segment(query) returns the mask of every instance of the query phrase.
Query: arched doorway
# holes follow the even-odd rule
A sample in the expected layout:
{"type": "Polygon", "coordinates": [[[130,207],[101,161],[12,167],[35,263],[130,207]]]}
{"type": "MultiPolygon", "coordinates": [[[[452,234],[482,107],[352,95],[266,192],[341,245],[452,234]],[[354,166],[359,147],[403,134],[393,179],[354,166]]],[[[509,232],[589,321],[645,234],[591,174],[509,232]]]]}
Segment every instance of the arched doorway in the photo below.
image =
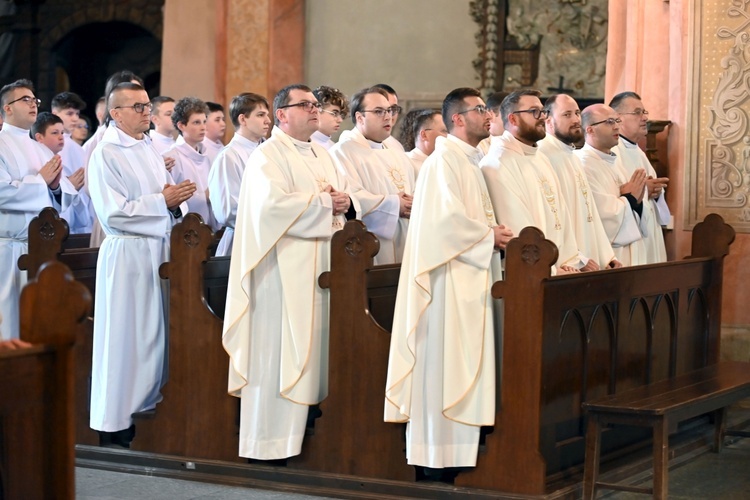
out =
{"type": "Polygon", "coordinates": [[[96,22],[80,26],[72,30],[52,46],[50,53],[50,69],[55,76],[55,93],[67,90],[77,93],[89,104],[85,112],[90,118],[94,119],[94,104],[103,93],[107,78],[113,73],[125,69],[129,69],[143,78],[146,84],[149,96],[158,96],[161,76],[161,62],[162,42],[145,29],[132,23],[119,21],[96,22]]]}

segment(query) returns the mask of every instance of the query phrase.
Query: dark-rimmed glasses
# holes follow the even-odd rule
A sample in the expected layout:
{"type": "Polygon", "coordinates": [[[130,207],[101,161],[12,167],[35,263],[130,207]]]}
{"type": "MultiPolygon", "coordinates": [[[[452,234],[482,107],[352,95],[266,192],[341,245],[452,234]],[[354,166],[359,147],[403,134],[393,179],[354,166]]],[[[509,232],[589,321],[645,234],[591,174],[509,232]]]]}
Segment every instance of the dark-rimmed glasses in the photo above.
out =
{"type": "Polygon", "coordinates": [[[112,109],[122,109],[126,108],[133,109],[137,113],[143,113],[146,108],[149,112],[153,109],[153,105],[150,101],[146,103],[135,103],[129,106],[117,106],[112,109]]]}
{"type": "Polygon", "coordinates": [[[482,105],[477,105],[477,106],[461,111],[457,112],[457,114],[464,114],[473,111],[475,111],[482,115],[486,114],[489,110],[486,106],[482,105]]]}
{"type": "Polygon", "coordinates": [[[531,109],[512,111],[511,114],[530,113],[534,119],[540,119],[549,115],[549,111],[545,109],[531,108],[531,109]]]}
{"type": "Polygon", "coordinates": [[[373,113],[380,118],[384,118],[387,114],[393,115],[398,113],[394,113],[393,107],[390,107],[386,109],[382,108],[377,108],[370,110],[362,110],[359,112],[364,113],[373,113]]]}
{"type": "Polygon", "coordinates": [[[16,102],[22,101],[28,105],[30,106],[35,105],[38,107],[41,105],[41,99],[29,96],[24,96],[9,102],[6,104],[8,105],[12,104],[16,102]]]}
{"type": "Polygon", "coordinates": [[[589,124],[589,126],[594,126],[605,123],[611,126],[613,126],[622,122],[623,121],[619,118],[607,118],[607,119],[596,122],[589,124]]]}
{"type": "Polygon", "coordinates": [[[322,111],[323,106],[321,103],[317,102],[306,101],[302,101],[302,102],[281,106],[277,109],[282,109],[294,107],[301,107],[305,111],[309,113],[315,109],[319,112],[322,111]]]}

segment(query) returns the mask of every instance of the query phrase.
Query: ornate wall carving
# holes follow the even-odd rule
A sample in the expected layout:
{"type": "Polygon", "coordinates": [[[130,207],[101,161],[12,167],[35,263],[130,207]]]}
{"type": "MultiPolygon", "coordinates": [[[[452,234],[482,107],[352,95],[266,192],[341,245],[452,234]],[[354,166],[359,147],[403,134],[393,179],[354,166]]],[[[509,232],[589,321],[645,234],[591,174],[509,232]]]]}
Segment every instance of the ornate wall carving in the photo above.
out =
{"type": "Polygon", "coordinates": [[[688,118],[688,162],[690,185],[689,207],[686,224],[691,227],[712,211],[718,213],[739,232],[750,232],[750,208],[748,204],[750,189],[750,59],[750,0],[729,1],[707,0],[694,7],[692,33],[694,50],[691,74],[695,75],[690,94],[694,97],[688,118]]]}
{"type": "Polygon", "coordinates": [[[471,12],[480,28],[476,36],[480,54],[474,65],[485,88],[510,90],[523,86],[532,86],[548,93],[559,87],[561,76],[565,87],[572,90],[577,97],[603,97],[607,41],[608,0],[551,0],[545,3],[534,0],[476,0],[471,3],[471,12]],[[506,34],[506,50],[509,41],[514,50],[527,51],[538,48],[538,72],[534,81],[529,81],[527,76],[535,74],[522,64],[507,64],[501,69],[491,62],[495,54],[504,44],[501,37],[506,34]],[[493,23],[504,20],[505,26],[493,26],[493,23]],[[508,10],[507,19],[503,12],[507,2],[508,10]],[[489,11],[489,15],[476,15],[481,11],[489,11]]]}

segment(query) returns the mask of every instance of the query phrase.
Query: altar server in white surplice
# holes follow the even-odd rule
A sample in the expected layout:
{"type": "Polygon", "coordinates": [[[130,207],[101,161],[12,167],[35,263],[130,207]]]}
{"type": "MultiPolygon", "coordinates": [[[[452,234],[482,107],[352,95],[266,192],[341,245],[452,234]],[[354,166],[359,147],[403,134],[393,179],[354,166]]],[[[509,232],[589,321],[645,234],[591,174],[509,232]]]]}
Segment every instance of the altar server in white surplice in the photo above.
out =
{"type": "Polygon", "coordinates": [[[618,112],[621,120],[619,143],[612,150],[619,156],[626,171],[631,174],[638,169],[644,169],[647,174],[648,199],[644,204],[644,210],[649,212],[649,220],[648,233],[644,240],[647,253],[647,263],[665,263],[667,259],[662,227],[670,223],[671,214],[664,197],[666,187],[669,181],[666,177],[659,178],[645,153],[637,144],[647,136],[648,112],[645,108],[639,95],[634,92],[624,92],[614,96],[609,105],[618,112]]]}
{"type": "Polygon", "coordinates": [[[328,150],[336,143],[332,140],[332,136],[338,132],[343,121],[348,116],[349,110],[349,105],[345,95],[337,89],[326,86],[320,86],[312,90],[318,101],[323,107],[319,118],[320,121],[318,130],[311,135],[311,140],[321,145],[328,150]]]}
{"type": "Polygon", "coordinates": [[[176,128],[171,118],[174,111],[175,101],[172,97],[166,96],[157,96],[152,99],[151,121],[154,127],[149,133],[153,145],[161,155],[175,145],[175,138],[178,133],[176,128]]]}
{"type": "Polygon", "coordinates": [[[213,164],[218,154],[224,147],[223,139],[226,129],[226,124],[224,107],[220,104],[212,102],[206,102],[207,109],[206,132],[202,142],[205,149],[205,155],[209,158],[210,164],[213,164]]]}
{"type": "Polygon", "coordinates": [[[150,103],[146,91],[140,86],[129,82],[118,84],[108,98],[108,107],[112,119],[100,142],[93,151],[88,168],[88,176],[93,205],[105,236],[100,248],[97,266],[92,371],[90,427],[100,432],[100,444],[128,447],[133,438],[132,413],[153,409],[161,399],[160,389],[165,379],[166,322],[167,296],[158,269],[169,257],[169,237],[173,223],[188,209],[184,202],[195,190],[195,184],[190,182],[175,185],[148,136],[150,103]]]}
{"type": "Polygon", "coordinates": [[[501,277],[501,259],[498,249],[504,248],[513,233],[497,224],[478,162],[481,154],[476,147],[480,140],[488,135],[489,118],[477,89],[460,88],[453,91],[444,99],[442,113],[450,135],[437,138],[436,149],[425,162],[420,174],[400,276],[393,323],[385,398],[385,421],[406,423],[406,454],[408,463],[434,469],[475,466],[481,427],[494,425],[496,388],[495,343],[503,344],[489,287],[501,277]]]}
{"type": "Polygon", "coordinates": [[[207,225],[214,231],[220,228],[212,212],[208,195],[208,177],[211,166],[210,158],[206,154],[206,147],[203,142],[206,131],[206,118],[208,109],[204,102],[194,97],[185,97],[176,102],[172,116],[172,120],[180,134],[174,146],[161,154],[165,159],[172,158],[175,162],[171,172],[173,179],[178,183],[188,179],[197,185],[197,192],[187,202],[189,211],[199,214],[207,225]]]}
{"type": "Polygon", "coordinates": [[[442,118],[441,110],[428,108],[419,108],[408,111],[401,124],[401,140],[414,167],[416,178],[424,162],[430,154],[434,151],[436,138],[440,136],[446,137],[448,133],[442,118]]]}
{"type": "Polygon", "coordinates": [[[537,143],[539,149],[549,160],[558,177],[560,190],[568,208],[571,222],[575,229],[576,242],[581,253],[596,261],[601,268],[621,268],[621,263],[616,258],[603,226],[583,167],[578,157],[574,154],[575,144],[583,140],[580,109],[573,98],[565,94],[556,94],[547,99],[544,106],[548,113],[545,138],[537,143]]]}
{"type": "Polygon", "coordinates": [[[232,99],[229,108],[230,119],[235,128],[234,136],[218,155],[211,167],[208,179],[209,198],[212,210],[218,224],[225,227],[224,232],[216,251],[217,256],[231,255],[242,179],[249,156],[265,138],[272,123],[268,103],[265,97],[252,93],[242,93],[232,99]]]}
{"type": "Polygon", "coordinates": [[[648,229],[648,213],[643,208],[643,201],[646,194],[646,172],[642,169],[638,169],[630,175],[621,164],[618,157],[611,149],[618,144],[620,119],[617,112],[610,107],[602,104],[588,106],[582,113],[582,126],[585,136],[586,144],[582,149],[575,152],[583,164],[603,225],[617,258],[625,266],[647,264],[646,248],[643,239],[648,229]]]}
{"type": "Polygon", "coordinates": [[[87,159],[87,155],[82,146],[73,140],[72,133],[82,121],[79,113],[87,107],[85,103],[77,94],[70,92],[62,92],[54,97],[51,104],[52,113],[62,120],[64,132],[63,148],[59,154],[62,160],[64,174],[79,191],[77,203],[59,215],[69,223],[70,234],[85,234],[91,232],[93,223],[93,212],[89,195],[82,189],[87,159]]]}
{"type": "Polygon", "coordinates": [[[0,88],[0,101],[4,123],[0,132],[0,263],[4,273],[0,281],[0,314],[4,319],[1,339],[19,338],[19,301],[21,289],[26,284],[26,272],[18,270],[17,261],[20,256],[28,252],[28,224],[43,208],[51,206],[60,212],[77,202],[78,195],[77,190],[64,175],[61,159],[47,148],[31,139],[29,130],[35,122],[40,101],[35,97],[32,82],[25,80],[18,80],[0,88]]]}
{"type": "Polygon", "coordinates": [[[262,460],[277,460],[300,454],[309,410],[326,397],[328,385],[328,329],[329,293],[318,285],[319,274],[330,269],[330,238],[350,218],[355,218],[359,210],[355,195],[346,194],[346,180],[339,174],[325,149],[308,141],[318,126],[319,104],[309,88],[303,85],[291,85],[279,91],[274,100],[275,127],[269,140],[262,143],[251,155],[242,181],[228,285],[223,344],[230,357],[228,393],[241,398],[239,456],[262,460]]]}
{"type": "Polygon", "coordinates": [[[558,248],[558,260],[552,272],[570,272],[599,270],[598,263],[580,253],[575,238],[575,232],[559,187],[558,179],[547,158],[538,152],[537,142],[545,137],[545,113],[537,90],[524,90],[511,93],[502,101],[501,110],[505,130],[502,135],[493,137],[490,149],[480,163],[498,220],[517,234],[525,227],[532,226],[542,231],[558,248]]]}
{"type": "Polygon", "coordinates": [[[371,232],[377,235],[380,240],[380,250],[374,259],[375,265],[380,265],[401,262],[408,226],[415,181],[413,165],[402,150],[389,149],[385,142],[392,130],[392,113],[386,91],[374,87],[361,90],[352,96],[351,103],[352,120],[356,128],[342,133],[339,142],[329,150],[341,173],[345,175],[356,192],[360,189],[372,194],[385,197],[385,202],[373,213],[363,206],[365,213],[363,221],[371,232]]]}

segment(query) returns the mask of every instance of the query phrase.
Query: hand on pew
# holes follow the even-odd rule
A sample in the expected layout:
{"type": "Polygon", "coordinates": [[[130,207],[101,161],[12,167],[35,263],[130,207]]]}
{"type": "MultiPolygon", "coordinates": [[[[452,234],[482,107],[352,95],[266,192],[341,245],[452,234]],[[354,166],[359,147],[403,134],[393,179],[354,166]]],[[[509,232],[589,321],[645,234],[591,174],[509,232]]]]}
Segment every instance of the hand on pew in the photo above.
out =
{"type": "Polygon", "coordinates": [[[82,186],[83,188],[85,177],[85,171],[84,167],[81,167],[72,174],[68,178],[73,185],[76,190],[80,190],[82,186]]]}
{"type": "Polygon", "coordinates": [[[166,184],[162,193],[164,196],[167,207],[171,210],[175,210],[182,203],[191,197],[196,190],[196,184],[188,179],[176,185],[172,185],[166,184]]]}
{"type": "Polygon", "coordinates": [[[58,189],[60,180],[63,171],[61,159],[59,155],[54,155],[39,171],[39,173],[42,177],[50,189],[58,189]]]}
{"type": "Polygon", "coordinates": [[[619,260],[615,259],[611,260],[607,266],[607,267],[613,269],[621,268],[624,266],[623,265],[619,260]]]}
{"type": "Polygon", "coordinates": [[[20,339],[11,339],[6,341],[0,341],[0,351],[16,350],[18,349],[27,348],[33,345],[20,339]]]}
{"type": "Polygon", "coordinates": [[[582,272],[597,271],[601,269],[601,268],[597,262],[592,259],[588,259],[588,261],[585,266],[584,266],[579,270],[582,272]]]}
{"type": "Polygon", "coordinates": [[[505,250],[508,243],[514,236],[512,231],[504,225],[493,226],[494,238],[494,247],[501,250],[505,250]]]}

